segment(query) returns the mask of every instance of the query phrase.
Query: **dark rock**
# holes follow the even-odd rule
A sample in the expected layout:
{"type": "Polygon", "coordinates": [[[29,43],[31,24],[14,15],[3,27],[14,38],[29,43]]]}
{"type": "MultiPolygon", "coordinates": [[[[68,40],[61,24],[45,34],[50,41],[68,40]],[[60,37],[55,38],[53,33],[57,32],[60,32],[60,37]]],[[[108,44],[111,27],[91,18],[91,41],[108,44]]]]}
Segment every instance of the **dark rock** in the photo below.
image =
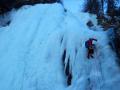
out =
{"type": "Polygon", "coordinates": [[[10,21],[9,21],[5,24],[8,25],[12,22],[10,21]]]}
{"type": "Polygon", "coordinates": [[[87,23],[87,26],[90,27],[94,26],[94,23],[93,25],[92,21],[89,20],[87,23]]]}
{"type": "Polygon", "coordinates": [[[65,71],[65,73],[67,77],[67,85],[70,86],[72,81],[72,73],[70,69],[70,56],[68,59],[67,65],[65,71]]]}
{"type": "Polygon", "coordinates": [[[11,22],[11,18],[10,13],[7,13],[3,15],[0,15],[0,27],[4,27],[9,25],[11,22]]]}
{"type": "Polygon", "coordinates": [[[64,68],[65,68],[65,63],[66,53],[66,49],[65,49],[62,56],[62,60],[64,68]]]}
{"type": "Polygon", "coordinates": [[[120,21],[116,22],[115,27],[115,39],[116,49],[119,49],[120,52],[120,22],[118,22],[120,21]]]}
{"type": "Polygon", "coordinates": [[[69,57],[65,68],[65,64],[66,54],[67,53],[65,48],[64,51],[62,55],[62,60],[63,66],[65,73],[65,74],[67,78],[67,86],[71,85],[72,78],[72,74],[70,68],[70,57],[69,57]]]}
{"type": "Polygon", "coordinates": [[[72,82],[72,75],[71,72],[68,76],[67,83],[68,86],[70,86],[72,82]]]}
{"type": "Polygon", "coordinates": [[[68,57],[68,61],[66,66],[65,71],[66,76],[70,75],[69,74],[70,69],[69,62],[70,62],[68,57]]]}
{"type": "Polygon", "coordinates": [[[120,28],[119,28],[115,30],[115,45],[116,51],[118,55],[119,58],[120,56],[120,28]]]}

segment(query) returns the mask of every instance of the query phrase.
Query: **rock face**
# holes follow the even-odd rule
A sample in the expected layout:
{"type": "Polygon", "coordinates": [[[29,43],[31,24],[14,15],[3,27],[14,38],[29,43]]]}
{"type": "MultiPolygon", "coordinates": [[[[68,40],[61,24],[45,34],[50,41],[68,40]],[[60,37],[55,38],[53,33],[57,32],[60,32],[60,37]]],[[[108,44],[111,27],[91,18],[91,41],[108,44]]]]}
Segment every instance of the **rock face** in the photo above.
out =
{"type": "MultiPolygon", "coordinates": [[[[114,31],[113,34],[114,32],[114,40],[112,40],[114,44],[114,46],[113,50],[114,48],[119,58],[119,64],[120,62],[120,16],[116,16],[118,15],[112,17],[108,16],[107,17],[103,15],[104,16],[100,16],[96,19],[98,19],[98,24],[100,24],[104,29],[105,30],[110,30],[112,27],[114,31]]],[[[111,37],[111,35],[108,36],[111,37]]],[[[120,15],[120,14],[119,13],[119,15],[120,15]]]]}
{"type": "Polygon", "coordinates": [[[119,58],[119,65],[120,63],[120,17],[119,16],[114,19],[115,20],[114,24],[114,28],[115,38],[114,40],[115,50],[119,58]]]}
{"type": "Polygon", "coordinates": [[[0,0],[0,14],[2,14],[6,12],[11,10],[13,8],[18,8],[24,5],[33,5],[39,3],[53,3],[58,1],[60,0],[0,0]]]}

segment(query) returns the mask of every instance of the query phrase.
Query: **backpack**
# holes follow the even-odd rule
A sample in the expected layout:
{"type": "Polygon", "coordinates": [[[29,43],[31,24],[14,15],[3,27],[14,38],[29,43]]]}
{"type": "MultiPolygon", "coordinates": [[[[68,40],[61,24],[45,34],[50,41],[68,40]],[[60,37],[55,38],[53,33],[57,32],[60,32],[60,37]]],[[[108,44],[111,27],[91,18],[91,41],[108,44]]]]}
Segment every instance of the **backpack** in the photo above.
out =
{"type": "Polygon", "coordinates": [[[88,48],[89,47],[88,42],[87,40],[85,43],[85,47],[88,48]]]}

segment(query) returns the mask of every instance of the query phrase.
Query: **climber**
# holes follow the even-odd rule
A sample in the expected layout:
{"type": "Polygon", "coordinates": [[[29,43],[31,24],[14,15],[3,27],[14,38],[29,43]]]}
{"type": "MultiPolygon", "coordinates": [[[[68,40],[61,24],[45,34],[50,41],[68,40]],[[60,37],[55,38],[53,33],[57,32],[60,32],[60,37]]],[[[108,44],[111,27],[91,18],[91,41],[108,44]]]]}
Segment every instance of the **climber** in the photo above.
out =
{"type": "Polygon", "coordinates": [[[88,60],[90,57],[93,58],[95,57],[93,57],[95,46],[95,44],[93,44],[93,41],[97,41],[97,39],[93,38],[88,38],[90,39],[85,42],[85,46],[87,49],[87,56],[88,60]]]}

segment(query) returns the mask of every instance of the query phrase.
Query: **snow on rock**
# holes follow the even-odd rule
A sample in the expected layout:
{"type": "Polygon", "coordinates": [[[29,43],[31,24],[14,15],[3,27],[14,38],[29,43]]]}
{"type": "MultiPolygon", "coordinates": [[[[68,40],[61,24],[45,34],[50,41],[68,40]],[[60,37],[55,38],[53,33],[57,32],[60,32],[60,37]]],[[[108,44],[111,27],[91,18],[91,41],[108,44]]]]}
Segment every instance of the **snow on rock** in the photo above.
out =
{"type": "MultiPolygon", "coordinates": [[[[96,20],[94,15],[90,15],[86,13],[82,13],[75,9],[75,13],[72,6],[68,7],[68,12],[64,12],[63,6],[59,4],[55,3],[56,4],[40,4],[33,6],[28,7],[24,7],[17,11],[13,16],[11,24],[7,27],[1,28],[0,31],[0,90],[116,90],[120,88],[120,74],[119,69],[115,61],[116,59],[114,52],[111,49],[108,44],[108,39],[106,33],[101,30],[94,31],[89,29],[85,24],[90,20],[94,21],[94,25],[96,25],[96,20]],[[86,54],[85,41],[92,37],[99,40],[95,42],[96,47],[94,59],[87,60],[86,54]],[[66,81],[66,77],[64,71],[64,66],[62,61],[62,57],[64,50],[66,50],[66,54],[64,58],[65,60],[65,66],[70,59],[70,70],[73,76],[71,86],[67,87],[66,81]],[[74,11],[69,11],[71,9],[74,11]]],[[[66,4],[70,2],[66,0],[66,4]]]]}

